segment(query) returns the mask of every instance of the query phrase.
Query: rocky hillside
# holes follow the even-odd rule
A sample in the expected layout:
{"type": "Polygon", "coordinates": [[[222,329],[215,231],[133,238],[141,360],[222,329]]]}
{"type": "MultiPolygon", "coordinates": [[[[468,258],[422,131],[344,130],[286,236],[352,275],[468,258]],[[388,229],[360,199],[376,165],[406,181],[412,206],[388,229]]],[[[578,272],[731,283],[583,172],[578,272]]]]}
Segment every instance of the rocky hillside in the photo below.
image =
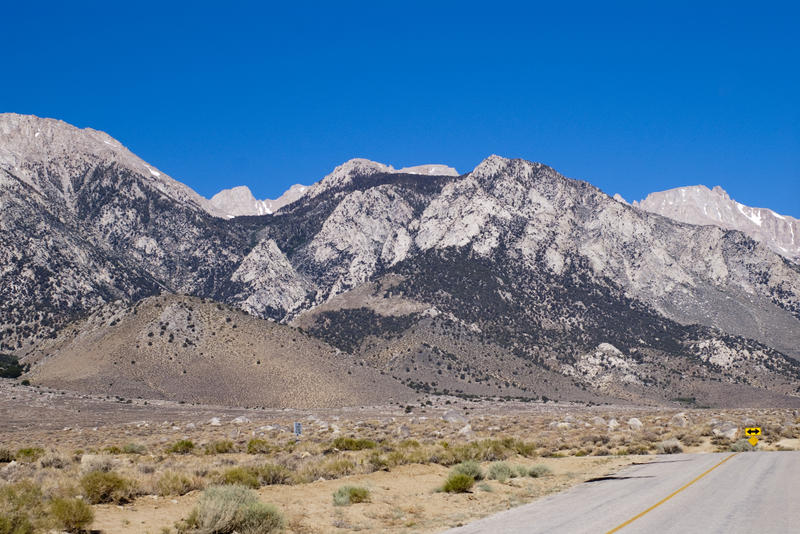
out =
{"type": "Polygon", "coordinates": [[[200,298],[165,296],[147,298],[132,306],[117,303],[101,308],[86,319],[70,324],[56,337],[41,344],[25,360],[34,366],[27,379],[50,387],[132,398],[161,399],[234,406],[316,408],[376,404],[409,400],[415,393],[395,380],[383,375],[365,363],[291,327],[255,318],[231,307],[200,298]]]}
{"type": "Polygon", "coordinates": [[[660,214],[682,222],[700,225],[714,225],[726,229],[739,230],[755,240],[763,243],[776,253],[795,261],[800,261],[800,220],[776,213],[770,209],[749,207],[735,201],[718,185],[712,189],[699,185],[652,193],[640,202],[633,201],[633,205],[647,211],[660,214]]]}
{"type": "Polygon", "coordinates": [[[23,355],[74,317],[84,316],[117,299],[132,303],[156,293],[184,293],[228,303],[254,316],[292,324],[415,389],[428,392],[602,401],[625,399],[641,402],[690,397],[717,404],[731,401],[731,388],[754,399],[800,401],[797,361],[800,344],[800,267],[740,232],[683,223],[615,201],[588,183],[565,178],[546,165],[491,156],[465,176],[440,166],[397,170],[362,158],[347,161],[274,214],[223,218],[212,215],[206,201],[123,150],[94,153],[93,143],[108,146],[100,134],[49,120],[3,115],[0,122],[30,126],[3,129],[4,161],[26,161],[25,165],[3,163],[0,193],[4,242],[0,248],[8,266],[1,272],[0,349],[23,355]],[[38,124],[49,125],[59,141],[34,149],[38,124]],[[76,148],[62,153],[62,143],[76,148]]]}

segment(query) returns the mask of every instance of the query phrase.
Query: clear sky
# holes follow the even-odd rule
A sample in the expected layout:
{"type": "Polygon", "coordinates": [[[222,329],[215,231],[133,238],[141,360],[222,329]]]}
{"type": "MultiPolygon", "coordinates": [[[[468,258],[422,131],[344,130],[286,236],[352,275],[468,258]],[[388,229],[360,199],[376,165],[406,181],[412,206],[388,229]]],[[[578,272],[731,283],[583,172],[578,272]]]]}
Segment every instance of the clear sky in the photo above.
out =
{"type": "Polygon", "coordinates": [[[154,2],[6,2],[3,8],[2,53],[0,57],[0,110],[57,118],[108,132],[146,160],[207,196],[223,188],[246,183],[259,198],[276,196],[293,183],[312,183],[350,157],[365,157],[397,166],[443,162],[465,173],[491,153],[540,161],[571,177],[585,179],[611,194],[618,192],[630,201],[657,190],[692,184],[722,185],[736,200],[800,217],[800,9],[797,2],[604,2],[381,2],[185,2],[154,2]]]}

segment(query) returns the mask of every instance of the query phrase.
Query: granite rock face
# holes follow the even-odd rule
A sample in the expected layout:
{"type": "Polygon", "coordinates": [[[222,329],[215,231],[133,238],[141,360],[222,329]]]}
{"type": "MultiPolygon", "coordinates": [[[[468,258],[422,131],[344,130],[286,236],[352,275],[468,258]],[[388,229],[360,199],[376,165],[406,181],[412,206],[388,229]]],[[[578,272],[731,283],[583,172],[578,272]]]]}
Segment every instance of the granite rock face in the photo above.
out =
{"type": "MultiPolygon", "coordinates": [[[[182,293],[226,302],[259,317],[287,323],[301,320],[304,329],[344,352],[357,353],[373,365],[424,391],[559,397],[598,400],[689,397],[706,392],[724,398],[720,384],[796,399],[800,340],[800,266],[739,231],[681,223],[612,198],[586,182],[569,179],[543,164],[491,155],[467,175],[437,164],[400,170],[361,158],[346,162],[273,214],[228,217],[204,198],[134,156],[106,134],[34,117],[0,114],[0,225],[4,242],[0,245],[0,343],[2,350],[22,353],[69,321],[114,300],[133,302],[160,292],[182,293]]],[[[247,202],[254,200],[249,191],[240,191],[247,202]]]]}

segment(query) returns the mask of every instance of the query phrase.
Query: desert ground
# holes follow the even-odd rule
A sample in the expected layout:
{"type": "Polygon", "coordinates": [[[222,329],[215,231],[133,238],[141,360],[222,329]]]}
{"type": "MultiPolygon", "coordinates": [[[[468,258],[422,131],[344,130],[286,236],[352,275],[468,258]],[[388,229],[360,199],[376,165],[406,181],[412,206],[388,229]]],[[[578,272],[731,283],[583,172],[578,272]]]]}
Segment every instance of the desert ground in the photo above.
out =
{"type": "Polygon", "coordinates": [[[760,450],[800,450],[800,412],[789,409],[707,409],[692,407],[690,398],[672,408],[481,400],[431,396],[411,405],[393,405],[323,410],[256,410],[77,394],[23,385],[11,380],[1,380],[0,391],[0,532],[76,532],[131,533],[204,532],[190,517],[208,487],[243,486],[262,503],[274,504],[275,530],[294,533],[405,532],[437,532],[608,475],[631,463],[651,461],[659,454],[753,449],[743,439],[744,427],[761,426],[760,450]],[[443,491],[454,472],[468,475],[469,484],[443,491]],[[28,523],[29,530],[4,530],[3,515],[9,525],[28,523]],[[299,438],[292,430],[297,421],[303,426],[299,438]],[[344,485],[358,489],[355,493],[341,490],[344,485]],[[341,494],[361,496],[342,500],[341,494]]]}

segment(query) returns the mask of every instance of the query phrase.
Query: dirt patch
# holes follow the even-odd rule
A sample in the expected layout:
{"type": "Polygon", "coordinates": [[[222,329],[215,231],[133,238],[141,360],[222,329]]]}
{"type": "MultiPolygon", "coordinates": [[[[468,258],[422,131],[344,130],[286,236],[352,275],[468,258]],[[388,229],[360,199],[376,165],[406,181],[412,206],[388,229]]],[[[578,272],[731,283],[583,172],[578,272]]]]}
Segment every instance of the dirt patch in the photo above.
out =
{"type": "MultiPolygon", "coordinates": [[[[260,489],[259,494],[263,501],[275,504],[286,515],[289,533],[310,533],[383,532],[388,533],[419,532],[434,532],[460,525],[568,488],[592,478],[610,474],[633,462],[635,457],[585,458],[548,458],[533,460],[521,458],[509,460],[512,464],[530,466],[542,464],[550,468],[554,474],[540,478],[515,478],[503,483],[491,480],[478,483],[471,493],[449,494],[436,491],[446,478],[449,469],[436,465],[406,465],[391,470],[291,486],[271,486],[260,489]],[[370,490],[371,502],[341,507],[334,506],[332,496],[335,490],[345,484],[362,486],[370,490]]],[[[159,533],[187,515],[197,500],[198,491],[181,497],[171,498],[143,497],[133,505],[121,507],[110,505],[97,506],[94,528],[104,532],[124,534],[159,533]]]]}

